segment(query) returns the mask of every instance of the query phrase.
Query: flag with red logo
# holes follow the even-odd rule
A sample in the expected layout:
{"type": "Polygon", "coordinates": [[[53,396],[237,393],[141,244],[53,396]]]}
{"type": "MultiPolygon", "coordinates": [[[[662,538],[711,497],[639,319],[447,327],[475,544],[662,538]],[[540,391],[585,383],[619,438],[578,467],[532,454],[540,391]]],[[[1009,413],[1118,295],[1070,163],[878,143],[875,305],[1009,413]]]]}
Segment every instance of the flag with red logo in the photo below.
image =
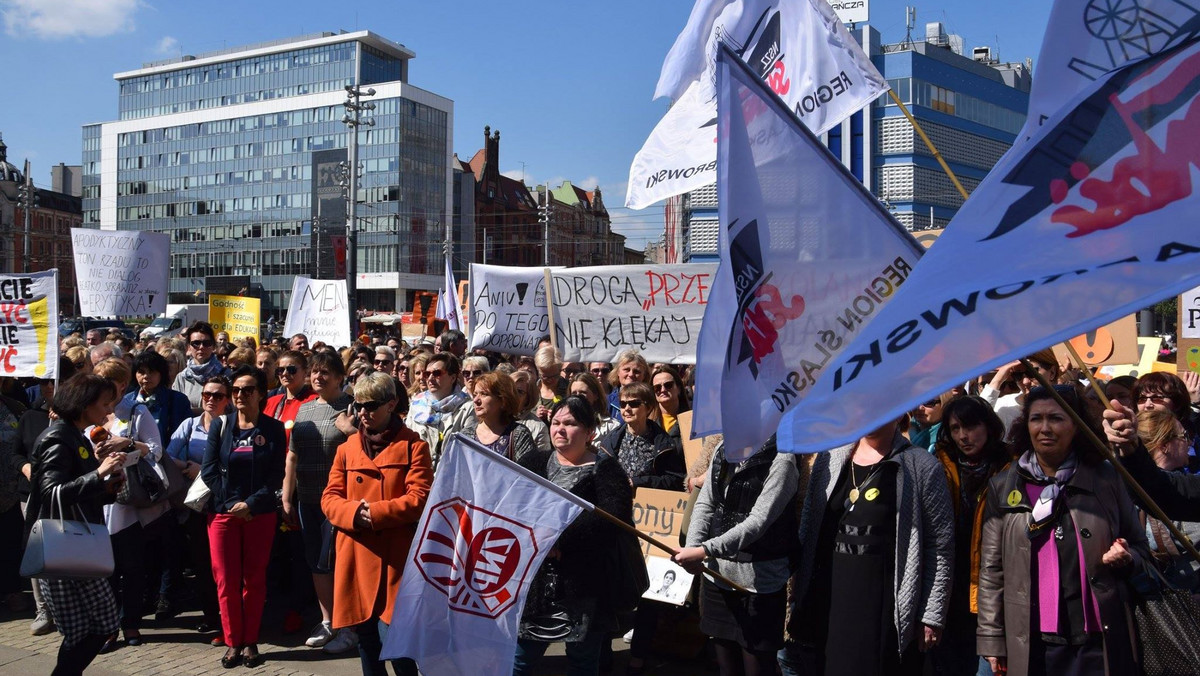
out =
{"type": "Polygon", "coordinates": [[[632,164],[625,206],[639,210],[657,201],[708,185],[716,180],[716,122],[715,61],[718,44],[729,45],[816,135],[825,132],[888,90],[889,86],[825,0],[697,0],[688,22],[664,61],[655,97],[669,96],[674,104],[655,128],[632,164]]]}
{"type": "Polygon", "coordinates": [[[382,649],[382,658],[412,657],[426,676],[508,676],[512,673],[519,622],[531,581],[561,533],[583,510],[592,510],[592,505],[472,441],[456,435],[449,438],[412,546],[395,601],[393,620],[382,649]]]}
{"type": "Polygon", "coordinates": [[[1200,155],[1200,41],[1195,33],[1177,36],[1172,47],[1101,76],[1046,121],[1029,140],[1008,154],[978,187],[890,303],[829,367],[804,401],[784,418],[777,437],[781,450],[817,451],[850,441],[954,385],[1012,360],[1078,335],[1200,284],[1200,197],[1194,192],[1200,155]]]}
{"type": "Polygon", "coordinates": [[[783,414],[801,402],[832,360],[904,282],[924,250],[880,204],[732,51],[723,48],[718,58],[719,166],[718,182],[721,261],[710,288],[709,299],[699,334],[693,437],[723,432],[728,456],[739,459],[748,456],[773,434],[783,414]]]}

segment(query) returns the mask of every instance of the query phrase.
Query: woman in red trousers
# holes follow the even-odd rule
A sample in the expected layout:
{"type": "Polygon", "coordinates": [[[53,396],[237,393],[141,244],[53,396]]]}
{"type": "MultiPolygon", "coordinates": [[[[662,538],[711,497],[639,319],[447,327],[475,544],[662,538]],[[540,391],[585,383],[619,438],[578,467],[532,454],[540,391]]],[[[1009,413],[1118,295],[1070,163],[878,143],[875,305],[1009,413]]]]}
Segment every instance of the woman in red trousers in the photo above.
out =
{"type": "Polygon", "coordinates": [[[243,662],[248,666],[257,666],[263,662],[257,644],[266,593],[266,571],[276,525],[277,491],[282,487],[287,447],[283,424],[262,414],[267,392],[267,379],[262,370],[246,365],[234,370],[231,390],[236,413],[213,420],[201,472],[202,479],[212,492],[208,522],[209,542],[225,641],[228,648],[222,659],[223,667],[232,668],[243,662]]]}

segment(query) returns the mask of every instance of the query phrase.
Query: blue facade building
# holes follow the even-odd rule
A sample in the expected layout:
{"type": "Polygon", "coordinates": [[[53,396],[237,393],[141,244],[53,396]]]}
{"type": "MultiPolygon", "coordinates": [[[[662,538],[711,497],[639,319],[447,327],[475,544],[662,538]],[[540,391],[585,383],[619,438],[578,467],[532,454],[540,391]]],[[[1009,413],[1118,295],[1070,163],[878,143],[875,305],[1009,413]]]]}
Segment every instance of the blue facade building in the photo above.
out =
{"type": "MultiPolygon", "coordinates": [[[[906,105],[967,191],[972,191],[1015,140],[1025,121],[1031,83],[1031,63],[1000,63],[985,46],[964,55],[961,37],[946,34],[940,23],[927,24],[925,41],[906,40],[895,44],[883,44],[878,30],[866,24],[850,29],[899,98],[906,105]]],[[[822,136],[832,153],[912,232],[945,228],[964,201],[896,104],[886,94],[822,136]]],[[[714,184],[688,194],[684,199],[681,262],[717,261],[717,196],[714,184]]]]}
{"type": "Polygon", "coordinates": [[[387,311],[409,308],[413,291],[439,288],[444,262],[442,246],[451,209],[453,103],[407,83],[411,50],[368,31],[350,33],[324,33],[147,64],[138,70],[118,73],[118,120],[83,127],[83,203],[85,228],[160,231],[171,235],[171,302],[184,302],[202,291],[233,294],[246,287],[264,300],[264,316],[286,310],[293,279],[298,274],[326,278],[344,275],[346,197],[344,167],[350,137],[343,119],[347,85],[373,87],[375,110],[365,113],[375,124],[358,128],[357,283],[360,308],[387,311]]]}

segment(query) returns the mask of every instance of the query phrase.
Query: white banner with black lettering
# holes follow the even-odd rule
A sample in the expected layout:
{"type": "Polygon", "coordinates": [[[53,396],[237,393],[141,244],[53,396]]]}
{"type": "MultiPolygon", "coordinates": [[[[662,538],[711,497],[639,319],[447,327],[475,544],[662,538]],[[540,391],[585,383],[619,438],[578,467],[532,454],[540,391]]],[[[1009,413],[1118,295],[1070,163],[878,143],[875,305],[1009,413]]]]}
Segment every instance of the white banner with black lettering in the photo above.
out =
{"type": "Polygon", "coordinates": [[[549,335],[550,329],[545,290],[545,268],[472,264],[470,268],[470,296],[469,309],[470,349],[478,348],[518,355],[533,355],[541,338],[549,335]]]}
{"type": "Polygon", "coordinates": [[[625,206],[639,210],[662,199],[708,185],[716,181],[716,125],[715,60],[718,43],[728,44],[816,135],[825,132],[888,90],[886,82],[825,0],[698,0],[686,25],[664,62],[654,98],[669,96],[675,103],[654,130],[632,163],[625,206]]]}
{"type": "Polygon", "coordinates": [[[0,275],[0,377],[34,377],[42,379],[55,379],[58,374],[58,270],[52,270],[27,274],[0,275]]]}
{"type": "Polygon", "coordinates": [[[87,316],[106,317],[146,316],[165,312],[169,271],[169,238],[167,234],[139,231],[111,231],[72,227],[71,232],[81,315],[87,316]]]}
{"type": "Polygon", "coordinates": [[[614,362],[619,354],[634,348],[650,363],[695,364],[696,345],[712,279],[717,267],[715,263],[694,264],[601,266],[563,269],[553,272],[551,283],[557,344],[567,362],[614,362]]]}
{"type": "Polygon", "coordinates": [[[345,280],[315,280],[305,276],[295,276],[284,333],[288,338],[302,332],[308,339],[309,346],[319,341],[336,348],[349,346],[352,342],[346,284],[345,280]]]}

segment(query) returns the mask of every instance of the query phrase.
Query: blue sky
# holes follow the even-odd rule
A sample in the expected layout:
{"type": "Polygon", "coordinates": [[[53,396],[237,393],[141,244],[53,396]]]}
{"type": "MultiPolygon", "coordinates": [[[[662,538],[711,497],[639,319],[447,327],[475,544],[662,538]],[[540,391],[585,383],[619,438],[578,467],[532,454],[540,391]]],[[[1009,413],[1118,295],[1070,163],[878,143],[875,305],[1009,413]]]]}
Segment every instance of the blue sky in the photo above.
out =
{"type": "MultiPolygon", "coordinates": [[[[117,91],[112,73],[135,69],[145,62],[320,31],[368,29],[410,48],[418,55],[410,67],[410,83],[455,101],[454,149],[467,160],[481,147],[484,124],[501,131],[501,170],[530,184],[568,179],[585,188],[601,187],[616,228],[638,247],[662,233],[661,205],[635,212],[622,207],[630,161],[666,108],[666,100],[650,101],[662,61],[693,7],[686,0],[604,0],[587,4],[562,0],[475,1],[407,0],[344,2],[301,0],[0,0],[4,34],[0,38],[0,62],[7,64],[7,103],[0,111],[0,128],[14,164],[30,158],[35,182],[48,188],[51,165],[80,163],[81,124],[115,119],[117,91]]],[[[967,48],[989,45],[1007,62],[1036,58],[1050,9],[1050,0],[945,0],[928,4],[907,0],[917,6],[916,38],[923,38],[925,22],[942,21],[949,32],[963,35],[967,48]]],[[[901,41],[905,31],[904,2],[871,0],[871,22],[889,43],[901,41]]]]}

